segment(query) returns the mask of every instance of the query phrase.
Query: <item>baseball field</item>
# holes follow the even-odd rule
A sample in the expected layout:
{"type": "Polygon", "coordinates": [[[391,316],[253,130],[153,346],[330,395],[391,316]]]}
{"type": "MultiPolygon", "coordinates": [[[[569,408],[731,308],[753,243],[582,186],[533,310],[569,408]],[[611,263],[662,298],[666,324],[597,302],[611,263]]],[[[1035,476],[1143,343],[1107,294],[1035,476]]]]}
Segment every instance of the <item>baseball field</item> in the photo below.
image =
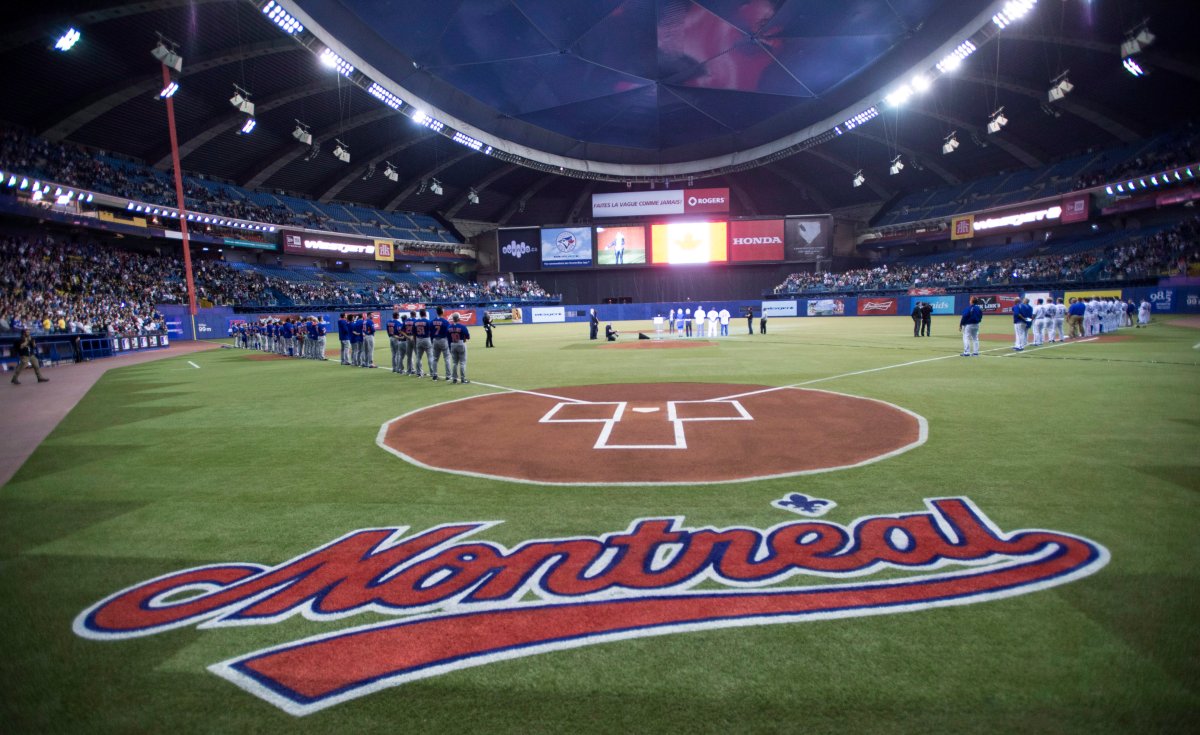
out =
{"type": "Polygon", "coordinates": [[[466,385],[394,375],[381,338],[376,371],[220,349],[109,371],[0,492],[0,733],[183,733],[999,732],[1096,733],[1191,732],[1200,716],[1200,330],[1167,321],[1109,336],[1012,353],[1009,317],[988,316],[981,357],[962,358],[956,317],[936,317],[931,338],[913,338],[908,317],[773,319],[765,336],[735,320],[729,337],[675,346],[629,340],[643,324],[620,324],[617,346],[587,340],[586,324],[501,326],[492,350],[474,330],[466,385]]]}

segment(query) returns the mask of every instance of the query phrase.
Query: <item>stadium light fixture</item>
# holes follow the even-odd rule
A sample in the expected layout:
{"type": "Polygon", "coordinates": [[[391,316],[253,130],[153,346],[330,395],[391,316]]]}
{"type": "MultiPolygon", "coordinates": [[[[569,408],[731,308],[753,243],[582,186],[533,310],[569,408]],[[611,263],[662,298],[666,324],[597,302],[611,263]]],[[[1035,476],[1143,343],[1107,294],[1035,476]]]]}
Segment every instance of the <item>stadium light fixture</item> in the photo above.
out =
{"type": "Polygon", "coordinates": [[[947,155],[953,152],[958,148],[960,144],[956,136],[958,131],[954,131],[945,137],[942,149],[943,154],[947,155]]]}
{"type": "Polygon", "coordinates": [[[255,104],[249,100],[251,94],[236,84],[234,84],[235,94],[230,98],[230,102],[238,111],[246,114],[252,118],[255,113],[255,104]]]}
{"type": "Polygon", "coordinates": [[[398,182],[399,178],[399,174],[391,162],[386,162],[384,174],[385,178],[386,178],[393,182],[398,182]]]}
{"type": "Polygon", "coordinates": [[[1048,101],[1052,103],[1062,99],[1073,90],[1074,86],[1068,79],[1069,70],[1065,70],[1052,80],[1048,95],[1048,101]]]}
{"type": "Polygon", "coordinates": [[[394,110],[400,110],[403,104],[403,100],[376,82],[372,82],[367,91],[370,95],[378,99],[394,110]]]}
{"type": "Polygon", "coordinates": [[[469,191],[467,198],[468,202],[477,206],[480,202],[479,196],[476,190],[472,187],[469,191]]]}
{"type": "Polygon", "coordinates": [[[910,85],[914,92],[919,93],[923,93],[929,90],[932,85],[932,80],[928,75],[919,74],[914,76],[910,83],[910,85]]]}
{"type": "Polygon", "coordinates": [[[158,96],[159,98],[164,100],[173,97],[179,88],[179,84],[172,80],[161,90],[158,96]]]}
{"type": "Polygon", "coordinates": [[[333,156],[344,163],[350,163],[350,154],[348,146],[347,146],[339,140],[335,138],[335,147],[333,150],[333,156]]]}
{"type": "Polygon", "coordinates": [[[865,177],[861,169],[856,172],[852,181],[852,186],[856,188],[862,186],[865,181],[865,177]]]}
{"type": "Polygon", "coordinates": [[[348,78],[355,72],[355,67],[331,49],[327,47],[320,53],[319,58],[320,62],[325,66],[336,71],[343,76],[348,78]]]}
{"type": "Polygon", "coordinates": [[[1127,57],[1135,55],[1154,43],[1157,37],[1147,28],[1148,18],[1138,25],[1126,32],[1126,40],[1121,44],[1120,51],[1122,57],[1127,57]]]}
{"type": "Polygon", "coordinates": [[[885,98],[885,102],[892,107],[900,107],[910,99],[914,93],[913,89],[907,83],[889,93],[885,98]]]}
{"type": "Polygon", "coordinates": [[[994,134],[999,132],[1009,122],[1004,113],[1004,107],[1002,106],[995,111],[991,116],[987,125],[987,130],[989,134],[994,134]]]}
{"type": "Polygon", "coordinates": [[[288,13],[279,5],[274,0],[270,0],[262,9],[262,13],[265,15],[285,32],[291,35],[304,32],[304,26],[294,17],[288,13]]]}
{"type": "Polygon", "coordinates": [[[897,175],[905,168],[900,155],[897,155],[891,162],[889,169],[890,175],[897,175]]]}
{"type": "Polygon", "coordinates": [[[993,21],[998,28],[1002,30],[1016,21],[1028,14],[1036,4],[1037,0],[1010,0],[1004,4],[1002,9],[993,16],[993,21]]]}
{"type": "Polygon", "coordinates": [[[434,178],[431,182],[429,186],[429,191],[435,195],[440,196],[444,194],[444,190],[442,184],[438,179],[434,178]]]}
{"type": "Polygon", "coordinates": [[[81,37],[81,33],[72,26],[61,36],[55,41],[54,48],[59,51],[65,52],[74,47],[81,37]]]}
{"type": "Polygon", "coordinates": [[[177,72],[181,72],[183,60],[177,52],[178,45],[168,40],[160,32],[158,42],[155,48],[151,52],[154,57],[163,64],[177,72]]]}
{"type": "Polygon", "coordinates": [[[968,39],[960,44],[952,51],[940,60],[936,65],[937,70],[942,73],[949,73],[959,68],[964,60],[971,55],[977,50],[977,46],[968,39]]]}
{"type": "Polygon", "coordinates": [[[296,127],[293,132],[292,135],[296,140],[303,144],[312,146],[313,142],[313,137],[307,125],[296,119],[296,127]]]}
{"type": "Polygon", "coordinates": [[[240,129],[239,133],[245,135],[250,134],[256,126],[256,119],[253,117],[247,117],[240,129]]]}
{"type": "Polygon", "coordinates": [[[1135,77],[1141,77],[1146,75],[1147,71],[1132,57],[1127,57],[1121,62],[1128,73],[1135,77]]]}

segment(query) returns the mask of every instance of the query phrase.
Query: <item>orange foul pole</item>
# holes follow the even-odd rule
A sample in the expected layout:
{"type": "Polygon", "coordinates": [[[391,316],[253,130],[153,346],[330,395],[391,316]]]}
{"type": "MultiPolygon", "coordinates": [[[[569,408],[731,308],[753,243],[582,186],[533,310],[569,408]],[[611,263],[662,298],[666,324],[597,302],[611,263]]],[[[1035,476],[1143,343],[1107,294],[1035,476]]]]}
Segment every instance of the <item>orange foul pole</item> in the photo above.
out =
{"type": "MultiPolygon", "coordinates": [[[[169,133],[178,211],[180,215],[178,219],[182,237],[182,243],[189,311],[193,325],[192,333],[195,340],[195,318],[197,307],[190,251],[185,202],[174,111],[172,97],[167,97],[165,101],[167,113],[169,133]]],[[[172,82],[169,69],[164,63],[162,67],[163,87],[165,88],[172,82]]]]}

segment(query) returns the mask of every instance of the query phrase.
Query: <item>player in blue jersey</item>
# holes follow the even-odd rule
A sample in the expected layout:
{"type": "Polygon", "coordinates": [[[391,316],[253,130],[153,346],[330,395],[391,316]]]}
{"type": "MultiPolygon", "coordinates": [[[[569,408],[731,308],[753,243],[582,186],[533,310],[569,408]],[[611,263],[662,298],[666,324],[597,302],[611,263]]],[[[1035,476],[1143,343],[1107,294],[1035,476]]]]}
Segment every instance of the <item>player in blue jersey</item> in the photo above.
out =
{"type": "Polygon", "coordinates": [[[373,360],[374,354],[375,328],[373,320],[369,314],[363,314],[363,362],[362,367],[371,368],[376,367],[373,360]]]}
{"type": "Polygon", "coordinates": [[[359,367],[363,366],[362,358],[363,354],[363,320],[360,314],[352,314],[350,321],[351,363],[351,365],[359,367]]]}
{"type": "Polygon", "coordinates": [[[432,350],[432,355],[430,363],[430,371],[433,382],[438,380],[438,370],[439,360],[444,364],[444,373],[449,377],[450,369],[449,343],[447,330],[451,324],[443,316],[443,310],[440,306],[435,309],[436,316],[430,320],[430,335],[432,350]]]}
{"type": "Polygon", "coordinates": [[[323,361],[329,360],[326,355],[327,331],[326,323],[321,316],[320,318],[314,318],[316,330],[317,359],[323,361]]]}
{"type": "Polygon", "coordinates": [[[340,343],[340,351],[341,365],[350,365],[350,334],[349,323],[346,313],[341,313],[337,322],[337,326],[340,343]]]}
{"type": "Polygon", "coordinates": [[[404,336],[404,328],[400,321],[400,312],[396,311],[392,311],[390,320],[386,326],[388,329],[388,344],[391,348],[391,372],[404,372],[401,367],[404,356],[404,346],[402,341],[404,336]]]}
{"type": "Polygon", "coordinates": [[[422,362],[428,366],[430,352],[432,347],[430,335],[430,321],[427,316],[426,310],[421,309],[417,318],[413,322],[414,335],[416,339],[416,349],[415,356],[417,377],[423,377],[422,362]]]}
{"type": "Polygon", "coordinates": [[[451,383],[461,383],[466,384],[470,382],[467,378],[466,368],[467,360],[467,347],[466,343],[470,338],[469,331],[465,325],[460,324],[459,314],[455,313],[452,317],[452,321],[447,328],[449,347],[449,372],[451,383]]]}
{"type": "Polygon", "coordinates": [[[960,331],[962,332],[964,349],[961,355],[965,357],[979,355],[979,331],[983,316],[983,311],[976,297],[971,297],[970,304],[962,313],[960,321],[960,331]]]}
{"type": "Polygon", "coordinates": [[[405,338],[401,365],[402,371],[408,375],[415,375],[413,365],[416,348],[416,339],[414,331],[414,321],[416,318],[416,311],[410,311],[407,318],[402,320],[402,327],[405,338]]]}

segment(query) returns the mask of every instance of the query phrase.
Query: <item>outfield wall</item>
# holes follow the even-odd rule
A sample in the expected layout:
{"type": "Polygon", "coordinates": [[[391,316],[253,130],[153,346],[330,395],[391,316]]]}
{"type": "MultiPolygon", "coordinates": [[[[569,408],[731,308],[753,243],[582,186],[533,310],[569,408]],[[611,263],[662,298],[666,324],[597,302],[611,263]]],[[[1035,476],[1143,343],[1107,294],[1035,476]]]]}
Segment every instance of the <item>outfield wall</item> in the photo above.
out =
{"type": "MultiPolygon", "coordinates": [[[[617,304],[584,304],[534,307],[525,305],[513,307],[514,319],[510,323],[542,323],[587,322],[592,308],[602,322],[633,321],[651,322],[655,316],[667,316],[671,309],[727,309],[735,326],[740,326],[747,307],[752,307],[756,321],[766,307],[768,318],[855,316],[907,316],[917,300],[933,303],[935,314],[958,314],[968,305],[971,294],[926,296],[865,296],[853,297],[754,299],[701,302],[672,302],[617,304]]],[[[193,323],[184,306],[162,304],[158,309],[165,315],[170,339],[226,339],[231,324],[261,318],[263,314],[236,314],[231,307],[199,309],[193,323]]],[[[1200,314],[1200,285],[1178,287],[1141,287],[1120,289],[1123,298],[1149,299],[1155,313],[1200,314]]],[[[977,294],[992,296],[993,311],[989,315],[1000,316],[1010,313],[1007,308],[1023,291],[994,288],[978,290],[977,294]]],[[[279,307],[277,314],[318,315],[332,324],[337,322],[339,311],[313,311],[300,307],[279,307]]],[[[1088,291],[1074,288],[1070,291],[1054,290],[1047,292],[1054,298],[1088,291]]],[[[475,311],[476,319],[466,321],[477,328],[482,320],[481,309],[453,309],[462,312],[475,311]]],[[[1098,294],[1113,294],[1117,289],[1096,288],[1098,294]]],[[[364,307],[346,307],[346,311],[362,311],[364,307]]],[[[385,310],[381,317],[386,320],[391,315],[385,310]]]]}

